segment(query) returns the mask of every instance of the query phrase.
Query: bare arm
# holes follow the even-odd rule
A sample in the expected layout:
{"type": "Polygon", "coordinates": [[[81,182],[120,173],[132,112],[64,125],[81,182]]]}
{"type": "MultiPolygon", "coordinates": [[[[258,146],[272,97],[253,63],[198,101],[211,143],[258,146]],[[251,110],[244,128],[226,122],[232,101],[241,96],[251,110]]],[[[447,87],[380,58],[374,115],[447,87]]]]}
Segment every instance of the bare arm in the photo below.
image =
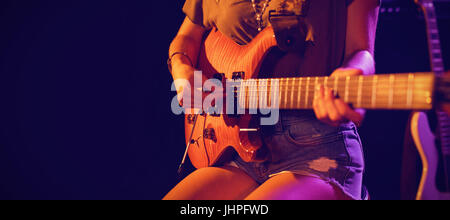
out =
{"type": "Polygon", "coordinates": [[[198,54],[202,38],[205,31],[203,27],[193,23],[190,19],[186,17],[177,34],[170,46],[169,55],[172,59],[171,63],[172,67],[172,75],[174,80],[179,79],[188,79],[188,80],[192,77],[194,69],[193,65],[197,63],[198,54]],[[181,54],[177,54],[172,57],[173,53],[174,54],[178,52],[186,53],[188,57],[181,54]]]}
{"type": "Polygon", "coordinates": [[[196,65],[198,57],[200,47],[203,36],[205,30],[203,27],[193,23],[188,17],[186,17],[177,34],[177,35],[172,42],[169,49],[169,58],[171,58],[171,72],[177,92],[177,97],[180,104],[183,105],[182,101],[185,93],[185,88],[190,88],[194,81],[194,73],[195,69],[194,65],[196,65]]]}
{"type": "MultiPolygon", "coordinates": [[[[345,61],[342,67],[334,71],[332,76],[371,75],[375,73],[375,64],[374,57],[375,39],[378,17],[378,13],[380,2],[379,0],[354,0],[347,10],[348,17],[346,35],[345,61]]],[[[363,122],[365,112],[363,109],[354,110],[340,99],[334,97],[332,89],[321,87],[316,90],[316,98],[314,101],[314,110],[318,119],[331,125],[337,126],[343,122],[348,121],[352,121],[359,125],[363,122]]]]}
{"type": "Polygon", "coordinates": [[[345,60],[343,68],[355,68],[360,69],[363,73],[363,75],[370,75],[375,73],[375,63],[374,59],[375,41],[376,31],[378,19],[378,15],[380,0],[355,0],[348,8],[348,17],[346,34],[346,43],[345,60]]]}

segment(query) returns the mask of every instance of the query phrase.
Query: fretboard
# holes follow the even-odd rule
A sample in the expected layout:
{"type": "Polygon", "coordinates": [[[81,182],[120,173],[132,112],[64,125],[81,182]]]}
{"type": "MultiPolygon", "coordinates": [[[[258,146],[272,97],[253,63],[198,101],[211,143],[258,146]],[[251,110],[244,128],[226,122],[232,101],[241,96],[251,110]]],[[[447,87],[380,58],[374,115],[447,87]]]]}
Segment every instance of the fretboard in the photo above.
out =
{"type": "Polygon", "coordinates": [[[410,74],[397,74],[364,76],[342,77],[311,77],[289,78],[259,79],[243,80],[240,84],[240,91],[238,95],[240,108],[249,109],[263,109],[268,108],[291,109],[312,109],[316,87],[322,85],[333,90],[335,95],[356,108],[375,109],[396,109],[425,110],[432,109],[433,101],[433,93],[435,81],[435,75],[428,73],[412,73],[410,74]]]}
{"type": "Polygon", "coordinates": [[[435,9],[434,5],[432,1],[428,1],[423,4],[423,8],[427,30],[428,42],[429,48],[429,53],[431,64],[432,69],[435,74],[439,77],[443,76],[445,71],[444,69],[444,65],[442,57],[441,49],[439,32],[437,18],[435,9]]]}

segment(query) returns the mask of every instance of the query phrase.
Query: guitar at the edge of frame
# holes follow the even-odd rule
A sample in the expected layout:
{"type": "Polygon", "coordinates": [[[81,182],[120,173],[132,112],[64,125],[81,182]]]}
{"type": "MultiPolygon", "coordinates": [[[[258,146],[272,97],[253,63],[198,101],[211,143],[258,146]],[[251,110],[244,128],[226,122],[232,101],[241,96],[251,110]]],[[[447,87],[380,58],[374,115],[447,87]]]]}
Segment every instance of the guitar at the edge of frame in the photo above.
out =
{"type": "MultiPolygon", "coordinates": [[[[414,112],[411,117],[411,132],[414,143],[419,153],[422,164],[422,172],[421,179],[416,197],[417,200],[450,200],[450,117],[446,110],[449,107],[445,106],[442,108],[437,108],[435,112],[437,120],[437,130],[433,133],[426,113],[422,112],[414,112]],[[443,185],[440,190],[437,186],[437,179],[438,173],[442,175],[443,185]],[[441,173],[438,168],[440,159],[443,168],[441,173]]],[[[436,77],[443,77],[445,74],[440,44],[439,33],[435,8],[432,0],[414,0],[423,10],[426,23],[429,51],[432,70],[436,77]]]]}

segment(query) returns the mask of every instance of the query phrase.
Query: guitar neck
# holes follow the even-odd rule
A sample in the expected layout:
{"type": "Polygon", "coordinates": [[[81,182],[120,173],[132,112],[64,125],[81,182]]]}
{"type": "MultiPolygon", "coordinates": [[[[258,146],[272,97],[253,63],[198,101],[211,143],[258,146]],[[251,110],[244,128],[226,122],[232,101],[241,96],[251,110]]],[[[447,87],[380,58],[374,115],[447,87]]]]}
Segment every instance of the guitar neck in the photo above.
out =
{"type": "Polygon", "coordinates": [[[239,105],[246,109],[268,108],[291,109],[312,109],[316,87],[322,85],[328,88],[332,88],[335,94],[355,108],[376,109],[397,109],[426,110],[432,109],[433,101],[433,94],[435,82],[435,75],[428,73],[412,73],[410,74],[399,74],[364,76],[340,77],[306,77],[294,78],[260,79],[242,80],[240,84],[239,105]]]}
{"type": "Polygon", "coordinates": [[[425,20],[427,28],[427,32],[429,51],[430,60],[432,71],[439,77],[443,77],[445,71],[444,69],[444,65],[442,57],[440,39],[437,18],[435,8],[433,3],[430,1],[423,4],[422,8],[423,8],[425,20]]]}
{"type": "MultiPolygon", "coordinates": [[[[438,77],[443,77],[445,72],[444,67],[441,50],[440,39],[436,11],[432,0],[423,0],[420,5],[421,5],[423,11],[427,29],[427,35],[431,68],[434,74],[438,77]]],[[[447,113],[441,112],[438,108],[437,112],[438,128],[437,133],[438,131],[437,137],[439,140],[441,152],[444,159],[444,171],[446,179],[445,184],[446,190],[450,190],[450,118],[447,113]]]]}

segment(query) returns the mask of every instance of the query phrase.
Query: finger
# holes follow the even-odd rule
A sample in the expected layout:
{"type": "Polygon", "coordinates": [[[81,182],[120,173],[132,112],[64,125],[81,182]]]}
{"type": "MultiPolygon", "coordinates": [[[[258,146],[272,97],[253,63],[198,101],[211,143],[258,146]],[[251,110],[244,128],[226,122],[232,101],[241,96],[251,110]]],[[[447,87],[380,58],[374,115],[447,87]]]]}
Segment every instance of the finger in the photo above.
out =
{"type": "Polygon", "coordinates": [[[316,89],[313,104],[313,108],[317,118],[320,120],[324,120],[328,119],[327,110],[326,112],[324,101],[324,90],[323,86],[319,85],[321,86],[317,86],[316,89]]]}
{"type": "Polygon", "coordinates": [[[344,118],[357,124],[358,125],[360,125],[362,123],[363,117],[362,115],[353,109],[341,99],[337,99],[333,102],[335,102],[335,105],[340,113],[344,118]]]}
{"type": "Polygon", "coordinates": [[[341,77],[350,76],[354,76],[363,75],[363,71],[361,69],[355,68],[337,68],[331,75],[331,77],[335,77],[337,76],[341,77]]]}
{"type": "Polygon", "coordinates": [[[335,99],[332,89],[327,88],[325,91],[325,97],[324,102],[325,100],[325,105],[329,119],[334,123],[341,123],[343,118],[342,116],[335,105],[334,101],[335,99]]]}

